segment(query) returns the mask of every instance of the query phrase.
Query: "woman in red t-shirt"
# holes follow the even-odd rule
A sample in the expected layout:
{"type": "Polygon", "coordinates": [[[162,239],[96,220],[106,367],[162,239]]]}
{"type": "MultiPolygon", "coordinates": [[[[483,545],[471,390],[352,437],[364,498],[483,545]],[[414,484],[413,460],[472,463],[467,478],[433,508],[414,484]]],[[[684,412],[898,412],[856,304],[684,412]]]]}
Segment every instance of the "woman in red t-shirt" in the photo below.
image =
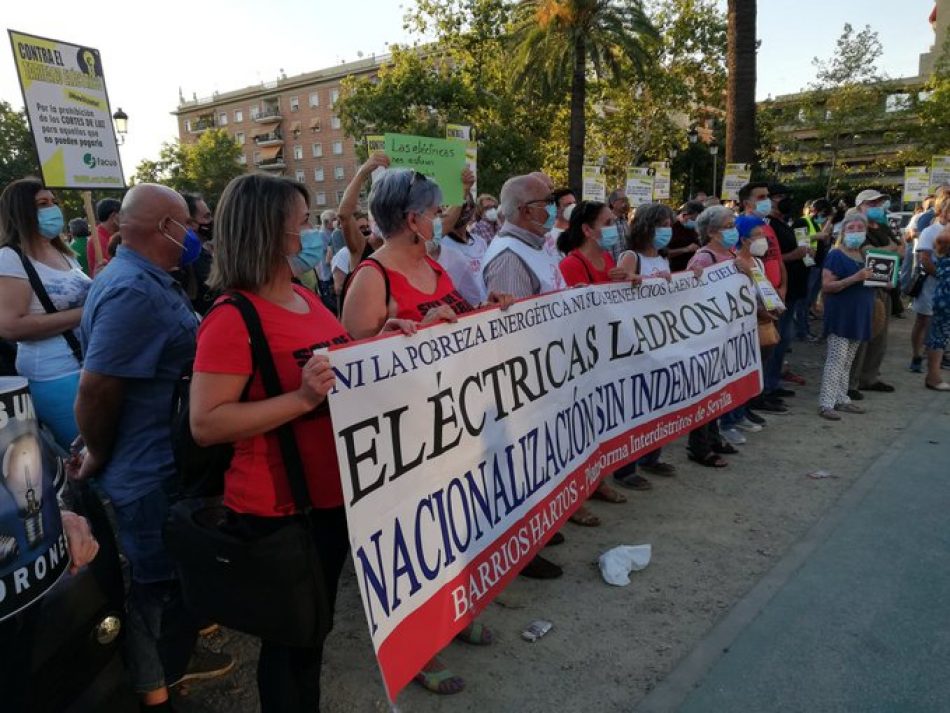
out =
{"type": "MultiPolygon", "coordinates": [[[[360,339],[376,333],[387,319],[394,317],[411,320],[424,325],[440,321],[456,322],[457,315],[472,311],[473,307],[459,293],[445,269],[427,255],[427,244],[431,241],[439,242],[442,236],[442,221],[440,214],[442,195],[438,185],[416,172],[403,169],[387,171],[374,185],[370,201],[371,213],[385,241],[382,247],[357,266],[344,289],[342,323],[353,338],[360,339]]],[[[489,304],[510,305],[511,298],[492,294],[488,299],[489,304]]]]}
{"type": "MultiPolygon", "coordinates": [[[[332,610],[338,581],[348,549],[342,492],[326,396],[336,383],[327,356],[313,356],[313,349],[350,341],[344,328],[312,292],[293,284],[290,258],[301,251],[301,234],[309,230],[309,196],[304,186],[288,179],[252,173],[233,180],[224,191],[216,215],[216,245],[209,287],[218,290],[240,291],[257,311],[284,394],[268,398],[258,373],[254,372],[247,328],[237,308],[220,300],[200,325],[190,400],[191,431],[198,444],[234,443],[234,454],[224,480],[224,503],[228,510],[229,525],[252,538],[270,533],[277,517],[296,513],[275,429],[289,422],[294,432],[314,510],[310,521],[332,610]]],[[[262,640],[258,670],[258,684],[262,711],[318,710],[322,644],[309,648],[296,648],[262,640]]],[[[379,327],[414,332],[412,324],[392,319],[379,327]]]]}

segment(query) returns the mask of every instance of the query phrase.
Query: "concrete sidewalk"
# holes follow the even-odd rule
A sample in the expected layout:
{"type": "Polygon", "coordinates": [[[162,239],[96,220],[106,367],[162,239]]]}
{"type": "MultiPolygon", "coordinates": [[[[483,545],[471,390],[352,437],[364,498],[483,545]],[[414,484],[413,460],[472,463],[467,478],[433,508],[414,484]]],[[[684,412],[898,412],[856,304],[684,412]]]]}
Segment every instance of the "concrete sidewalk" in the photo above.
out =
{"type": "MultiPolygon", "coordinates": [[[[922,393],[918,415],[894,445],[866,472],[823,519],[779,563],[635,709],[642,712],[733,713],[873,711],[950,711],[950,415],[950,399],[944,394],[922,393]]],[[[860,416],[846,416],[842,428],[860,428],[860,416]]]]}

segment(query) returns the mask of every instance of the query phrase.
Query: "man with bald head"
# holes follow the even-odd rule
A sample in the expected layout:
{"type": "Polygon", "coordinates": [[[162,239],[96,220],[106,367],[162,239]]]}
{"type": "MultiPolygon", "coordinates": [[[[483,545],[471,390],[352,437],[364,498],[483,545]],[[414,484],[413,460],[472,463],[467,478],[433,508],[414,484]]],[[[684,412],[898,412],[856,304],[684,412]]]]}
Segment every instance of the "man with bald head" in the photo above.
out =
{"type": "MultiPolygon", "coordinates": [[[[566,285],[559,268],[560,257],[552,241],[547,240],[546,236],[554,224],[557,207],[550,179],[541,172],[512,177],[503,185],[500,195],[499,212],[505,216],[505,223],[492,241],[482,261],[482,276],[488,293],[511,294],[517,299],[564,289],[566,285]]],[[[530,578],[549,579],[561,576],[562,568],[538,555],[522,569],[521,574],[530,578]]],[[[556,532],[548,544],[559,544],[565,538],[556,532]]]]}
{"type": "Polygon", "coordinates": [[[197,319],[185,294],[170,272],[201,250],[199,239],[186,225],[190,217],[185,200],[169,187],[140,183],[125,195],[118,218],[123,240],[115,256],[97,276],[89,292],[79,330],[85,357],[75,409],[80,433],[87,449],[78,476],[95,478],[114,506],[119,543],[129,562],[131,577],[126,635],[127,659],[133,684],[145,709],[168,710],[168,686],[187,678],[226,672],[234,664],[228,656],[203,654],[189,665],[199,625],[183,606],[174,569],[163,544],[162,533],[176,472],[172,450],[171,411],[174,388],[194,356],[197,319]]]}
{"type": "Polygon", "coordinates": [[[542,178],[543,174],[534,173],[509,179],[501,189],[499,211],[507,221],[493,240],[483,259],[482,275],[488,292],[506,293],[521,298],[563,289],[566,285],[559,269],[560,256],[552,242],[544,239],[554,224],[557,207],[549,183],[542,178]]]}

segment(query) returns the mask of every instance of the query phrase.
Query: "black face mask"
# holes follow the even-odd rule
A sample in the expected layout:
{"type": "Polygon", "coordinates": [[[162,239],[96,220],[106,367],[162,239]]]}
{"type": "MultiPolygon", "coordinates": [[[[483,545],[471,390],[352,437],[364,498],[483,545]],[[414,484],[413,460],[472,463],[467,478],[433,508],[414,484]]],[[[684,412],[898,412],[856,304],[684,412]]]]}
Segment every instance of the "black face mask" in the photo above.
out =
{"type": "Polygon", "coordinates": [[[777,209],[784,215],[789,215],[792,210],[792,202],[791,198],[785,197],[779,201],[777,205],[777,209]]]}
{"type": "Polygon", "coordinates": [[[203,242],[207,242],[213,240],[213,222],[210,222],[206,224],[199,224],[196,232],[203,242]]]}

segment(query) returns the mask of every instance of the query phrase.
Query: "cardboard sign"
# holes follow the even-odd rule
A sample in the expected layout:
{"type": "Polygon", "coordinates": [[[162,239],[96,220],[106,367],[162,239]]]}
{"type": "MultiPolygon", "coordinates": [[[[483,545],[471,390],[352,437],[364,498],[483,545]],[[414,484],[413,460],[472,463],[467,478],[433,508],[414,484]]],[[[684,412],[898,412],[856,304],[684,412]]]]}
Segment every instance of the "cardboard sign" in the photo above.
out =
{"type": "Polygon", "coordinates": [[[939,186],[944,185],[950,185],[950,156],[938,156],[934,155],[932,159],[930,177],[930,188],[934,189],[939,186]]]}
{"type": "Polygon", "coordinates": [[[727,163],[725,167],[721,192],[720,200],[738,200],[738,195],[740,188],[751,180],[751,168],[749,164],[727,163]]]}
{"type": "Polygon", "coordinates": [[[662,161],[660,162],[652,162],[649,167],[654,170],[653,179],[653,202],[670,199],[671,177],[671,170],[668,162],[662,161]]]}
{"type": "Polygon", "coordinates": [[[654,185],[654,177],[651,173],[650,169],[646,167],[628,167],[626,177],[625,193],[630,203],[631,207],[636,207],[649,203],[653,201],[654,185]]]}
{"type": "MultiPolygon", "coordinates": [[[[367,135],[365,138],[367,148],[368,156],[377,151],[385,151],[385,137],[382,135],[367,135]]],[[[371,175],[371,182],[374,183],[385,173],[386,169],[382,165],[373,171],[371,175]]]]}
{"type": "Polygon", "coordinates": [[[923,201],[930,192],[930,173],[927,166],[918,166],[914,167],[905,167],[905,172],[902,199],[902,203],[911,203],[923,201]]]}
{"type": "Polygon", "coordinates": [[[44,185],[49,188],[68,188],[91,189],[124,188],[125,184],[99,52],[95,49],[17,32],[10,30],[9,34],[27,115],[37,152],[44,185]]]}
{"type": "Polygon", "coordinates": [[[785,311],[785,304],[772,284],[761,269],[756,264],[751,269],[753,281],[758,296],[766,310],[771,311],[785,311]]]}
{"type": "Polygon", "coordinates": [[[607,194],[606,177],[603,172],[603,168],[600,165],[588,164],[583,165],[582,200],[591,201],[606,202],[607,198],[607,194]]]}
{"type": "Polygon", "coordinates": [[[865,280],[863,284],[868,287],[878,287],[891,288],[896,287],[898,282],[900,258],[896,253],[871,249],[866,252],[865,267],[871,271],[871,277],[865,280]]]}
{"type": "Polygon", "coordinates": [[[417,171],[438,184],[442,191],[444,205],[461,205],[463,201],[461,175],[466,165],[466,142],[436,138],[386,133],[384,138],[385,142],[385,150],[390,159],[392,167],[407,168],[417,171]]]}

